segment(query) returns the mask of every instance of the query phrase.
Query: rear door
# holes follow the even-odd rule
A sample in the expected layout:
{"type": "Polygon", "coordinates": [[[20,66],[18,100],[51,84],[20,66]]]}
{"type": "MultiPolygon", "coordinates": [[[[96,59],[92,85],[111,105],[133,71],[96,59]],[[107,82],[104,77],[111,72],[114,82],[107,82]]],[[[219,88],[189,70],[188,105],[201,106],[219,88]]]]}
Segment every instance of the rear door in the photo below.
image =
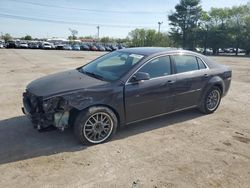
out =
{"type": "Polygon", "coordinates": [[[125,86],[125,98],[126,118],[128,123],[131,122],[151,117],[160,114],[168,112],[173,110],[174,88],[173,90],[176,80],[176,76],[172,74],[172,67],[169,56],[163,56],[165,57],[160,57],[150,61],[143,66],[143,67],[138,70],[138,72],[145,72],[150,75],[150,79],[142,82],[137,83],[133,83],[129,81],[125,86]]]}
{"type": "Polygon", "coordinates": [[[198,105],[201,96],[202,90],[208,80],[210,75],[207,74],[207,68],[203,61],[199,58],[195,56],[190,55],[186,55],[180,54],[182,55],[172,55],[171,58],[174,64],[176,76],[177,77],[176,86],[175,106],[175,110],[177,110],[194,106],[198,105]]]}

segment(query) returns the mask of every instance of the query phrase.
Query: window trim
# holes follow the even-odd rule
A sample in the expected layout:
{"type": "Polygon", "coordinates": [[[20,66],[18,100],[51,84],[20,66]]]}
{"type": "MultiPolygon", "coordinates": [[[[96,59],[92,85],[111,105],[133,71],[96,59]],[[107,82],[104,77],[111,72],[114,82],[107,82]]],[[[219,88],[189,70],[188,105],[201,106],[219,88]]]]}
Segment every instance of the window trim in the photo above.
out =
{"type": "Polygon", "coordinates": [[[144,63],[137,69],[131,74],[125,83],[125,85],[133,84],[133,83],[128,81],[142,68],[152,61],[158,58],[168,56],[170,61],[171,74],[169,75],[157,77],[149,79],[150,80],[152,80],[161,78],[174,75],[174,73],[173,64],[170,56],[172,55],[169,54],[166,54],[162,55],[156,56],[148,60],[144,63]]]}
{"type": "Polygon", "coordinates": [[[169,76],[174,74],[174,72],[171,59],[170,55],[163,55],[165,56],[160,56],[153,59],[152,59],[139,68],[139,70],[136,72],[140,72],[140,69],[141,69],[148,64],[157,59],[163,57],[167,57],[168,56],[170,64],[170,74],[168,75],[155,77],[148,79],[151,80],[156,79],[162,77],[169,76]]]}
{"type": "Polygon", "coordinates": [[[208,68],[208,67],[202,59],[196,56],[196,59],[198,64],[199,70],[203,70],[208,68]],[[201,69],[200,66],[198,59],[199,60],[202,62],[205,67],[204,69],[201,69]]]}
{"type": "MultiPolygon", "coordinates": [[[[148,60],[139,67],[131,74],[127,80],[126,79],[125,85],[130,85],[134,83],[128,81],[135,75],[133,74],[135,74],[144,66],[151,61],[160,57],[169,56],[170,60],[171,68],[171,75],[169,75],[153,78],[148,80],[144,80],[147,81],[157,79],[163,78],[171,76],[173,76],[181,74],[196,72],[197,71],[208,70],[210,69],[206,62],[201,58],[196,55],[190,54],[186,54],[182,52],[176,52],[178,53],[166,54],[163,55],[163,54],[153,57],[152,58],[148,60]],[[201,69],[190,71],[180,73],[176,73],[176,67],[172,57],[173,55],[177,55],[194,56],[192,57],[198,58],[203,62],[206,67],[205,69],[201,69]]],[[[198,65],[198,60],[197,63],[198,65]]]]}
{"type": "Polygon", "coordinates": [[[174,74],[176,75],[188,73],[192,73],[197,71],[206,70],[210,69],[204,60],[196,55],[189,54],[175,53],[177,54],[172,54],[170,55],[171,59],[172,63],[173,61],[174,70],[174,74]],[[176,65],[175,61],[174,61],[172,56],[177,56],[175,55],[184,56],[191,56],[195,58],[199,69],[198,70],[194,70],[178,73],[177,74],[176,65]],[[198,63],[197,58],[199,58],[204,64],[206,68],[204,69],[200,69],[198,63]]]}

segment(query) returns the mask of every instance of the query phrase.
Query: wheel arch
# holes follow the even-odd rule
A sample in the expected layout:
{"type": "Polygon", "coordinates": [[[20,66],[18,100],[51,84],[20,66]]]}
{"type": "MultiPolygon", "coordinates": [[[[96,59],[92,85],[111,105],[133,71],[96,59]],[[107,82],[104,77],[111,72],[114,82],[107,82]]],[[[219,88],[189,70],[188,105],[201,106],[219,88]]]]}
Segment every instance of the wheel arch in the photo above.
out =
{"type": "Polygon", "coordinates": [[[79,113],[88,109],[92,107],[105,107],[109,109],[114,113],[116,117],[118,122],[118,127],[120,124],[120,116],[117,110],[111,106],[106,104],[94,104],[90,105],[80,109],[78,109],[74,107],[70,110],[70,116],[69,118],[70,124],[74,125],[74,122],[76,118],[79,113]]]}
{"type": "Polygon", "coordinates": [[[213,77],[209,80],[207,89],[206,91],[210,89],[211,87],[215,87],[214,86],[219,88],[221,92],[222,97],[225,92],[225,86],[224,82],[222,78],[218,76],[214,76],[216,77],[213,77]]]}

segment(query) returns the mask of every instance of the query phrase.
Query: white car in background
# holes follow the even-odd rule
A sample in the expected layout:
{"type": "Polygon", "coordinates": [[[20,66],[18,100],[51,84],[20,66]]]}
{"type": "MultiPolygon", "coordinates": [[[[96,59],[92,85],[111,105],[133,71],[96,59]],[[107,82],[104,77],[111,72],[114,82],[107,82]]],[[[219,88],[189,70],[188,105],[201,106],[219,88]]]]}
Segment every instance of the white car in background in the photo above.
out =
{"type": "Polygon", "coordinates": [[[4,42],[0,41],[0,48],[4,48],[4,42]]]}
{"type": "Polygon", "coordinates": [[[63,48],[65,50],[72,50],[72,47],[69,45],[64,45],[63,48]]]}
{"type": "Polygon", "coordinates": [[[45,49],[51,49],[52,47],[52,45],[50,43],[46,42],[44,42],[42,46],[44,50],[45,49]]]}
{"type": "Polygon", "coordinates": [[[28,43],[26,42],[22,42],[19,44],[19,48],[28,48],[28,43]]]}

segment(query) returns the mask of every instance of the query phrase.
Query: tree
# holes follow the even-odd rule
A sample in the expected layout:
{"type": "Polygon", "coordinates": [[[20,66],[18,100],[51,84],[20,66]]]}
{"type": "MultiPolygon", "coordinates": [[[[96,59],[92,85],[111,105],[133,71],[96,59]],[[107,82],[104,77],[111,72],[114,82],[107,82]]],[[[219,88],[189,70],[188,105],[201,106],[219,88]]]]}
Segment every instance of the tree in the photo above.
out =
{"type": "Polygon", "coordinates": [[[30,35],[27,35],[21,39],[25,40],[32,40],[32,37],[30,35]]]}
{"type": "Polygon", "coordinates": [[[198,23],[197,38],[197,40],[198,38],[197,43],[199,46],[204,48],[204,51],[205,53],[208,46],[208,36],[210,25],[211,18],[206,11],[202,11],[201,14],[200,21],[199,19],[198,23]]]}
{"type": "Polygon", "coordinates": [[[248,6],[244,5],[240,6],[235,6],[233,7],[229,10],[230,22],[231,29],[233,33],[234,42],[235,42],[236,51],[236,55],[238,55],[238,50],[240,46],[240,45],[245,37],[246,36],[242,35],[244,27],[244,23],[246,16],[249,16],[249,10],[248,6]]]}
{"type": "Polygon", "coordinates": [[[5,42],[6,42],[12,39],[12,37],[9,33],[5,33],[7,34],[2,35],[2,40],[3,38],[5,42]]]}
{"type": "Polygon", "coordinates": [[[164,33],[159,33],[155,31],[157,30],[147,29],[134,29],[136,30],[132,30],[129,34],[129,38],[131,41],[131,46],[137,47],[148,46],[159,46],[166,47],[171,45],[170,39],[169,39],[168,35],[164,33]]]}
{"type": "Polygon", "coordinates": [[[218,53],[219,48],[223,48],[227,47],[230,43],[230,35],[228,25],[227,23],[229,18],[229,9],[225,8],[211,8],[211,10],[209,12],[210,20],[208,24],[209,24],[208,37],[208,46],[212,48],[213,49],[213,53],[214,55],[218,53]]]}
{"type": "Polygon", "coordinates": [[[201,13],[202,9],[200,5],[200,0],[180,0],[180,3],[175,6],[175,12],[169,16],[170,25],[172,26],[171,30],[170,35],[174,42],[175,41],[176,41],[176,45],[182,45],[183,48],[188,49],[194,49],[195,45],[196,31],[198,21],[201,15],[201,13]]]}
{"type": "Polygon", "coordinates": [[[243,37],[241,41],[241,47],[246,50],[246,55],[249,55],[250,53],[250,1],[249,4],[247,12],[248,12],[244,18],[243,26],[242,29],[241,34],[242,34],[241,36],[243,37]]]}
{"type": "Polygon", "coordinates": [[[110,43],[115,41],[115,39],[108,37],[102,37],[100,41],[101,42],[107,44],[105,43],[110,43]]]}
{"type": "Polygon", "coordinates": [[[77,39],[77,37],[78,31],[74,29],[69,28],[69,29],[71,33],[71,35],[67,38],[72,41],[77,39]]]}

